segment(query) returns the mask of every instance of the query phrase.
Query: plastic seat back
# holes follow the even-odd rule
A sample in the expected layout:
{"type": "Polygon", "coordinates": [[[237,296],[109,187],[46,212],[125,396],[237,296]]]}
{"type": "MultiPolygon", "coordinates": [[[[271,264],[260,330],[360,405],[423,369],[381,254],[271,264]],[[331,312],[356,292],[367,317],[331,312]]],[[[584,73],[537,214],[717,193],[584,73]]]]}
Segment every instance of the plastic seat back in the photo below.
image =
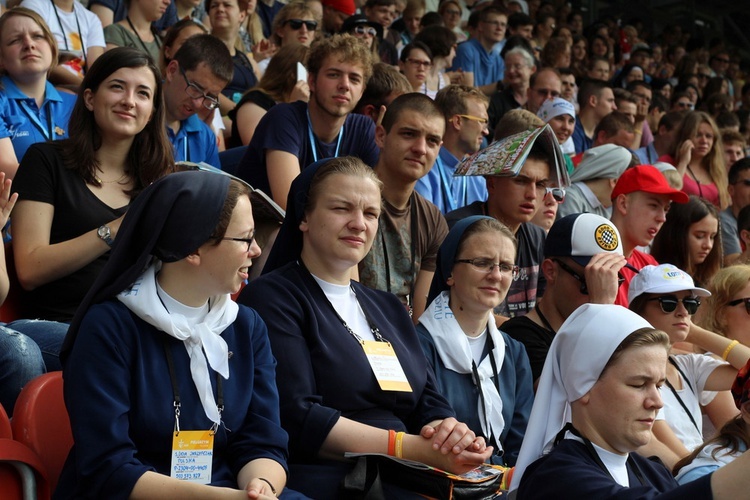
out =
{"type": "Polygon", "coordinates": [[[0,403],[0,439],[13,439],[11,424],[7,413],[4,408],[0,403]]]}
{"type": "Polygon", "coordinates": [[[44,465],[51,490],[54,491],[60,474],[73,443],[69,417],[64,402],[62,372],[57,371],[42,375],[29,382],[20,393],[15,406],[12,427],[14,438],[27,446],[38,455],[44,465]]]}

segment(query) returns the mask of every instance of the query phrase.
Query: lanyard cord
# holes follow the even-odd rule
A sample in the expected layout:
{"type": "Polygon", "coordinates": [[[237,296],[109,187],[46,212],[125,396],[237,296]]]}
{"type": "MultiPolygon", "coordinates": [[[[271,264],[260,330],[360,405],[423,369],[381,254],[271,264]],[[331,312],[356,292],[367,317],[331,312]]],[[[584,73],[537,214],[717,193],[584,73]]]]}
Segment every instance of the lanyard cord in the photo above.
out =
{"type": "MultiPolygon", "coordinates": [[[[695,420],[692,414],[683,400],[678,394],[676,390],[667,378],[666,384],[671,391],[678,402],[683,409],[698,432],[701,437],[702,435],[702,431],[695,420]]],[[[677,370],[682,377],[685,382],[693,393],[694,393],[692,386],[683,372],[679,367],[675,361],[672,356],[669,356],[669,361],[677,370]]]]}
{"type": "MultiPolygon", "coordinates": [[[[390,346],[390,342],[385,338],[382,335],[364,306],[358,299],[354,286],[350,284],[350,289],[354,295],[357,302],[373,335],[378,342],[387,342],[390,346]]],[[[313,279],[314,284],[321,290],[327,302],[338,319],[350,335],[355,338],[360,345],[364,345],[364,340],[355,332],[351,328],[340,315],[323,291],[318,282],[313,279]]],[[[303,262],[300,258],[296,263],[312,277],[312,275],[303,262]]]]}
{"type": "Polygon", "coordinates": [[[540,319],[545,327],[554,334],[557,332],[553,329],[548,321],[541,311],[538,302],[535,305],[534,309],[537,313],[540,318],[540,319]]]}
{"type": "MultiPolygon", "coordinates": [[[[79,21],[77,14],[75,10],[75,2],[73,8],[73,12],[81,44],[81,47],[83,62],[84,63],[82,69],[85,73],[86,69],[87,61],[86,49],[79,21]]],[[[54,0],[49,0],[52,4],[58,24],[59,25],[63,35],[63,40],[65,44],[65,50],[70,51],[67,38],[57,7],[54,2],[54,0]]]]}
{"type": "Polygon", "coordinates": [[[18,100],[18,101],[23,112],[32,123],[45,137],[48,141],[50,140],[54,141],[54,124],[52,118],[52,112],[50,104],[50,101],[46,101],[42,106],[47,108],[47,128],[46,130],[36,113],[30,109],[28,104],[25,99],[18,100]]]}
{"type": "MultiPolygon", "coordinates": [[[[500,391],[498,372],[496,362],[493,353],[495,346],[488,329],[485,345],[489,344],[489,351],[487,355],[490,359],[493,375],[493,381],[499,395],[500,391]]],[[[477,365],[472,358],[472,380],[478,391],[483,413],[487,414],[486,404],[483,392],[481,389],[480,378],[477,365]]],[[[499,445],[500,442],[500,436],[487,436],[488,439],[495,439],[499,445]]],[[[491,426],[487,425],[491,435],[492,430],[491,426]]]]}
{"type": "MultiPolygon", "coordinates": [[[[554,441],[555,446],[564,439],[566,432],[569,432],[582,440],[591,457],[599,467],[614,479],[609,469],[605,466],[590,440],[584,437],[569,421],[556,437],[554,441]]],[[[631,468],[633,473],[642,486],[648,486],[649,484],[644,478],[640,470],[640,468],[629,453],[626,464],[631,468]]]]}
{"type": "MultiPolygon", "coordinates": [[[[309,107],[306,112],[307,114],[308,126],[308,130],[309,138],[314,160],[316,163],[318,160],[318,156],[316,142],[316,137],[313,132],[309,111],[309,107]]],[[[339,131],[336,148],[333,156],[338,158],[343,135],[344,137],[344,125],[342,124],[340,131],[339,131]]]]}
{"type": "MultiPolygon", "coordinates": [[[[167,361],[168,368],[173,394],[173,404],[175,411],[175,432],[179,434],[180,430],[179,420],[181,409],[181,400],[177,383],[177,377],[173,358],[168,341],[168,333],[162,336],[162,343],[167,361]]],[[[223,388],[222,378],[218,372],[216,373],[217,381],[217,409],[219,413],[219,417],[221,420],[221,415],[224,409],[223,388]]],[[[158,293],[157,287],[157,296],[165,310],[169,311],[161,297],[158,293]]],[[[218,424],[214,423],[211,430],[215,433],[218,428],[218,424]]],[[[209,311],[210,309],[210,301],[209,303],[209,311]]]]}
{"type": "MultiPolygon", "coordinates": [[[[137,38],[146,53],[149,53],[149,50],[138,32],[134,26],[129,16],[125,16],[129,26],[137,38]]],[[[151,32],[154,37],[154,41],[159,49],[161,48],[161,44],[158,36],[153,32],[153,27],[149,27],[151,32]]]]}

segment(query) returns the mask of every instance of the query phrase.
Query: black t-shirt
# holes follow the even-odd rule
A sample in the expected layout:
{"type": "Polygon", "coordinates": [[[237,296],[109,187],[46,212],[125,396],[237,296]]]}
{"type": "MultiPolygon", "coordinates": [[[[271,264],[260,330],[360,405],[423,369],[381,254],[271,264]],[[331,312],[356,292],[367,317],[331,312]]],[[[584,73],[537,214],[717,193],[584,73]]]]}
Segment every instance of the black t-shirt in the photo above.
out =
{"type": "MultiPolygon", "coordinates": [[[[13,191],[19,193],[19,200],[30,200],[54,205],[54,215],[50,232],[50,245],[69,240],[113,221],[125,213],[128,206],[113,209],[96,197],[79,175],[64,166],[59,147],[51,143],[39,143],[31,146],[24,157],[14,178],[13,191]]],[[[86,266],[66,276],[38,287],[29,293],[26,312],[35,318],[66,322],[71,320],[78,306],[109,258],[108,251],[86,266]]]]}
{"type": "Polygon", "coordinates": [[[232,110],[228,113],[228,117],[232,120],[232,131],[231,136],[226,145],[227,149],[243,146],[237,123],[236,116],[239,109],[244,105],[248,103],[253,103],[265,110],[266,112],[277,104],[270,96],[263,91],[258,89],[254,89],[246,93],[232,110]]]}
{"type": "Polygon", "coordinates": [[[502,330],[514,339],[524,344],[531,365],[532,375],[534,381],[538,380],[542,372],[546,357],[551,345],[555,332],[538,325],[527,317],[515,317],[502,324],[502,330]]]}

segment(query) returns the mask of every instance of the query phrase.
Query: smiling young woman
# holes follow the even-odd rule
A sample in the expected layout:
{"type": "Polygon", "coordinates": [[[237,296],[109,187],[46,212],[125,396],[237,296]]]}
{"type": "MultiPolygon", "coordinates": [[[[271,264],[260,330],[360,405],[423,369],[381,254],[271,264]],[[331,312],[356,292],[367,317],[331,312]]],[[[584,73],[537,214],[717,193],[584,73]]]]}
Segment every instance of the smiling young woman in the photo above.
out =
{"type": "Polygon", "coordinates": [[[14,186],[20,197],[13,216],[13,247],[17,273],[21,286],[30,292],[26,301],[28,317],[49,320],[45,322],[21,320],[17,327],[42,346],[48,370],[61,369],[57,357],[69,320],[103,267],[131,199],[151,183],[169,172],[173,167],[171,148],[165,133],[160,74],[149,55],[131,48],[116,48],[105,53],[86,75],[71,117],[70,139],[31,146],[19,167],[14,186]]]}

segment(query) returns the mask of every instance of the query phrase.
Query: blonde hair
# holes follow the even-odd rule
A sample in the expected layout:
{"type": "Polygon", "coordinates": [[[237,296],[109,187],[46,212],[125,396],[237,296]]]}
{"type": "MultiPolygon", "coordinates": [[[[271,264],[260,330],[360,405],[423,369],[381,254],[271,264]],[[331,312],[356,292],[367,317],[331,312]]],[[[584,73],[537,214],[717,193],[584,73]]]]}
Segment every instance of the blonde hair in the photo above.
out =
{"type": "Polygon", "coordinates": [[[726,324],[722,317],[724,312],[724,308],[730,300],[750,283],[750,265],[740,264],[721,269],[715,274],[708,287],[712,295],[704,300],[704,312],[699,322],[700,326],[706,329],[720,334],[726,336],[725,328],[726,324]]]}

